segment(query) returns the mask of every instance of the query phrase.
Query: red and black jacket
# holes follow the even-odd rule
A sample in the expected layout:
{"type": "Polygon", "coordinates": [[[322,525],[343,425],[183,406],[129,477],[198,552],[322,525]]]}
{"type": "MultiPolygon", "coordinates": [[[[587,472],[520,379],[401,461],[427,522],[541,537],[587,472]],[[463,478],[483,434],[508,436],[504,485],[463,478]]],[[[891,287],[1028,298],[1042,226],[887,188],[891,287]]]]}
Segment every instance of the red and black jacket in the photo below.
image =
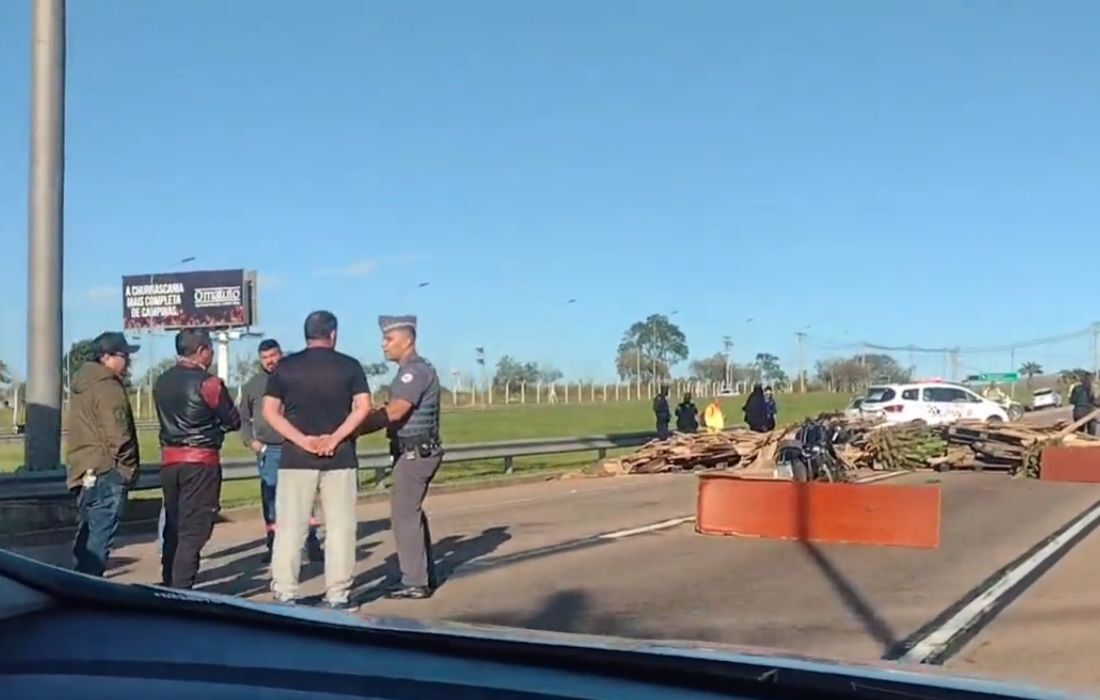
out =
{"type": "Polygon", "coordinates": [[[241,429],[241,417],[223,382],[200,366],[184,359],[157,378],[153,392],[158,415],[162,465],[180,464],[216,466],[220,465],[219,453],[226,433],[241,429]]]}

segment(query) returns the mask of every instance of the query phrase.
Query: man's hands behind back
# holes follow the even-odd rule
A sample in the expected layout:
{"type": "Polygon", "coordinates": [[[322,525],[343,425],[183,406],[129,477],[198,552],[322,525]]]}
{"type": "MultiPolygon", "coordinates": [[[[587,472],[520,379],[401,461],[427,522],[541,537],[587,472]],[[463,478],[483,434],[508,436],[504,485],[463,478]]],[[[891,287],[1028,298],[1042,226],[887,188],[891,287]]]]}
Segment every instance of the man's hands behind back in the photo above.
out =
{"type": "Polygon", "coordinates": [[[326,434],[317,436],[306,436],[303,442],[299,446],[304,450],[315,455],[325,457],[331,457],[339,446],[340,442],[331,435],[326,434]]]}

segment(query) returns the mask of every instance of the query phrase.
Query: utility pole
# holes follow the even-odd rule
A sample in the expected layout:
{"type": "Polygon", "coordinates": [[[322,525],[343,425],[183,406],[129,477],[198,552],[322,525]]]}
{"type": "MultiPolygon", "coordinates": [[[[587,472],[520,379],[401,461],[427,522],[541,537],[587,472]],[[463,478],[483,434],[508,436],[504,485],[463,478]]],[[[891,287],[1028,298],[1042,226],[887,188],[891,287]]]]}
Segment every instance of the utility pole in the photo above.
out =
{"type": "MultiPolygon", "coordinates": [[[[1010,361],[1009,372],[1016,372],[1015,346],[1011,346],[1010,349],[1010,361]]],[[[1012,381],[1010,388],[1010,398],[1014,398],[1017,381],[1012,381]]]]}
{"type": "Polygon", "coordinates": [[[798,370],[799,374],[800,389],[800,393],[805,393],[804,349],[804,340],[806,333],[801,331],[796,333],[797,341],[798,370]]]}
{"type": "Polygon", "coordinates": [[[725,385],[729,388],[732,384],[732,355],[733,343],[730,336],[723,336],[723,344],[725,355],[725,385]]]}
{"type": "Polygon", "coordinates": [[[27,363],[25,465],[28,470],[52,470],[60,467],[62,366],[63,210],[64,150],[65,20],[65,0],[34,0],[31,45],[31,112],[28,217],[28,254],[27,363]]]}
{"type": "Polygon", "coordinates": [[[1100,322],[1095,322],[1092,324],[1091,347],[1092,371],[1094,378],[1100,369],[1100,322]]]}

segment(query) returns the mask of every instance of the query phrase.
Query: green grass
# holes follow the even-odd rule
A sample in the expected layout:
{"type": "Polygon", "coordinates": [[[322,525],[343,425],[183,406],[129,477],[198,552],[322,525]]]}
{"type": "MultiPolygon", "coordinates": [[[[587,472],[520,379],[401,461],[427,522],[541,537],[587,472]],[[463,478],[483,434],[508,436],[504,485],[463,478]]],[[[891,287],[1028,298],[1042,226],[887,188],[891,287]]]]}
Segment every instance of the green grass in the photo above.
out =
{"type": "MultiPolygon", "coordinates": [[[[444,408],[442,426],[444,443],[449,444],[645,431],[655,428],[649,400],[575,404],[490,406],[482,408],[444,408]]],[[[785,394],[777,396],[780,424],[798,421],[825,411],[837,410],[847,404],[849,397],[845,394],[819,392],[803,394],[785,394]]],[[[591,455],[563,455],[516,461],[516,469],[547,468],[591,461],[591,455]]],[[[23,442],[0,443],[0,471],[13,471],[23,460],[23,442]]],[[[235,433],[227,437],[222,459],[240,459],[252,456],[235,433]]],[[[144,462],[156,462],[158,454],[156,433],[144,430],[139,437],[144,462]]],[[[727,424],[741,421],[744,397],[728,397],[721,400],[727,424]]],[[[226,498],[233,497],[240,487],[241,493],[256,493],[256,485],[226,483],[226,498]]],[[[456,475],[477,476],[478,464],[449,467],[445,472],[456,475]]],[[[384,449],[382,436],[373,435],[360,443],[360,449],[384,449]]],[[[486,472],[499,473],[501,467],[498,461],[482,467],[486,472]]],[[[701,411],[706,404],[706,400],[697,402],[701,411]]]]}

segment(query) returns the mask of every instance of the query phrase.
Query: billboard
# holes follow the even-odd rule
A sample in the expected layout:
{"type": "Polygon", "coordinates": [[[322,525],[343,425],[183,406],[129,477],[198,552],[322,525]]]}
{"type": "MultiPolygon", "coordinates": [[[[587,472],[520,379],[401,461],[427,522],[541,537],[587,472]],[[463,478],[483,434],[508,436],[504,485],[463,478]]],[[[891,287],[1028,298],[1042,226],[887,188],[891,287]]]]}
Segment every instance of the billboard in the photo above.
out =
{"type": "Polygon", "coordinates": [[[193,271],[124,276],[122,280],[124,323],[124,329],[230,328],[252,326],[255,322],[256,273],[238,269],[228,270],[193,271]]]}

